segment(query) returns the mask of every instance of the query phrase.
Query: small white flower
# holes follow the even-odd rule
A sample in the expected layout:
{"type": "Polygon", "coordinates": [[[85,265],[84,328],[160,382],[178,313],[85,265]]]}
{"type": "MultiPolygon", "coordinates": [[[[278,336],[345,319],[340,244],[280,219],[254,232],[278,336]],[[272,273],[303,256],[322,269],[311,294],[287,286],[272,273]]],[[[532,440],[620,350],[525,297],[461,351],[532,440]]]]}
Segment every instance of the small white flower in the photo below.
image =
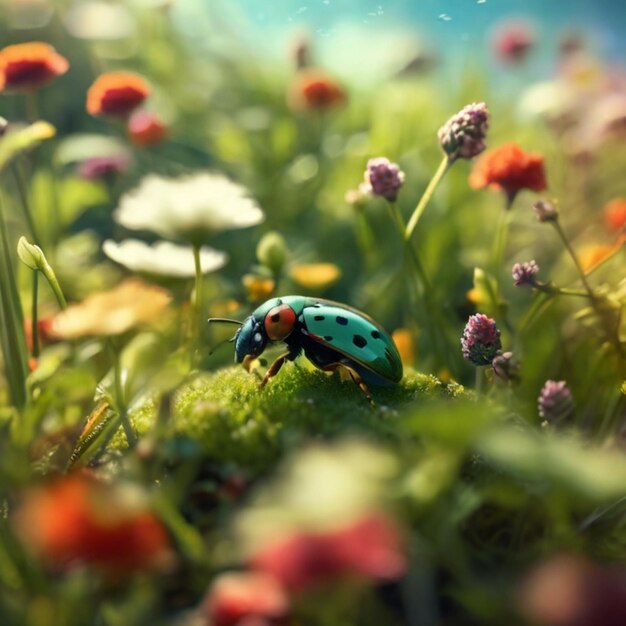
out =
{"type": "Polygon", "coordinates": [[[155,232],[166,238],[183,239],[198,245],[204,242],[208,236],[220,231],[247,227],[260,223],[264,218],[263,212],[250,196],[247,189],[218,173],[205,172],[177,178],[165,178],[155,175],[150,175],[143,179],[138,188],[124,195],[114,215],[116,221],[127,228],[155,232]]]}
{"type": "MultiPolygon", "coordinates": [[[[190,246],[183,246],[164,241],[159,241],[151,245],[139,240],[129,239],[119,243],[109,240],[105,241],[103,245],[103,251],[112,260],[124,266],[132,271],[181,278],[189,278],[195,275],[195,267],[192,249],[190,246]]],[[[217,270],[224,266],[228,258],[226,253],[207,247],[201,247],[200,252],[200,257],[202,272],[204,274],[217,270]]]]}

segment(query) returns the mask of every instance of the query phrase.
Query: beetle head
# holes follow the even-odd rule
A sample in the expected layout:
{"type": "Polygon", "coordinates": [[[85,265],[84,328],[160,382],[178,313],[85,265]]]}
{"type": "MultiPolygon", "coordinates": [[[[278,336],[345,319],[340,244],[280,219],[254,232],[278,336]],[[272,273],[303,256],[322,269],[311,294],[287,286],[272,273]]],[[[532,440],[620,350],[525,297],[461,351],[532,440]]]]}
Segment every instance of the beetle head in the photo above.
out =
{"type": "Polygon", "coordinates": [[[239,363],[243,362],[246,356],[257,357],[263,352],[268,342],[268,338],[262,323],[264,322],[256,320],[252,315],[245,320],[235,336],[235,361],[239,363]]]}

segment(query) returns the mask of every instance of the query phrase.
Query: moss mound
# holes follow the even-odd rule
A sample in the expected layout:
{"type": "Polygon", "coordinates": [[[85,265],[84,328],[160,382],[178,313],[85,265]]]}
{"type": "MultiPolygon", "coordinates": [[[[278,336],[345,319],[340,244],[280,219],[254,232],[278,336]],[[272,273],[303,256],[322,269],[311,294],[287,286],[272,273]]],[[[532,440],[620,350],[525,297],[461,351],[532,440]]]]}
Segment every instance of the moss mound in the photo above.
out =
{"type": "MultiPolygon", "coordinates": [[[[312,438],[324,438],[350,433],[382,439],[397,437],[396,421],[403,408],[420,399],[436,397],[457,397],[464,389],[456,383],[446,384],[431,376],[409,371],[398,386],[392,388],[370,387],[377,406],[372,407],[352,381],[341,381],[337,375],[331,376],[317,370],[307,370],[292,364],[286,364],[278,375],[261,391],[258,387],[258,379],[237,366],[199,375],[178,390],[173,399],[170,425],[171,435],[192,439],[199,444],[204,454],[215,461],[230,462],[256,470],[266,466],[282,454],[285,449],[312,438]]],[[[148,402],[130,413],[136,431],[142,434],[149,431],[155,419],[156,409],[154,403],[148,402]]],[[[123,435],[119,432],[112,443],[118,446],[126,444],[123,435]]]]}

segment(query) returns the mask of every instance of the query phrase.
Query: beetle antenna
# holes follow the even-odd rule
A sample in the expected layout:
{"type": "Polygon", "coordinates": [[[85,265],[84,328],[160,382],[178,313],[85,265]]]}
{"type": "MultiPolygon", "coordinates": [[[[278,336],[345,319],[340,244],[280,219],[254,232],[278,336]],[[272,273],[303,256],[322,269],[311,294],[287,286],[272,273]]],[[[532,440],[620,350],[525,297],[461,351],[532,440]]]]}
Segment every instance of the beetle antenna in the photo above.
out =
{"type": "Polygon", "coordinates": [[[227,318],[208,318],[208,323],[214,322],[229,323],[236,324],[240,326],[243,326],[243,322],[240,321],[227,318]]]}
{"type": "Polygon", "coordinates": [[[226,343],[232,343],[236,340],[236,335],[230,339],[226,339],[221,341],[216,344],[209,350],[208,355],[209,356],[210,356],[221,346],[226,343]]]}

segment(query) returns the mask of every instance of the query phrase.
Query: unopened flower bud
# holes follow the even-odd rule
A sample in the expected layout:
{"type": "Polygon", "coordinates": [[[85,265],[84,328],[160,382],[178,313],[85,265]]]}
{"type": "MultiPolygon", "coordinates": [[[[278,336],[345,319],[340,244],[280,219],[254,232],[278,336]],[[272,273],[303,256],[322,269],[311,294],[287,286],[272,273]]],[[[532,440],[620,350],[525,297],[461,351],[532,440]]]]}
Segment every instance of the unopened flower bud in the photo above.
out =
{"type": "Polygon", "coordinates": [[[520,365],[518,360],[514,356],[512,352],[508,351],[497,355],[492,362],[492,367],[494,374],[504,381],[513,382],[519,380],[519,375],[520,365]]]}
{"type": "Polygon", "coordinates": [[[547,200],[541,200],[533,204],[533,209],[537,218],[541,222],[558,221],[558,210],[555,205],[551,202],[547,200]]]}
{"type": "Polygon", "coordinates": [[[257,258],[261,264],[271,270],[273,274],[277,274],[281,271],[286,259],[287,253],[287,247],[284,238],[277,231],[271,231],[264,235],[258,243],[256,251],[257,258]]]}

